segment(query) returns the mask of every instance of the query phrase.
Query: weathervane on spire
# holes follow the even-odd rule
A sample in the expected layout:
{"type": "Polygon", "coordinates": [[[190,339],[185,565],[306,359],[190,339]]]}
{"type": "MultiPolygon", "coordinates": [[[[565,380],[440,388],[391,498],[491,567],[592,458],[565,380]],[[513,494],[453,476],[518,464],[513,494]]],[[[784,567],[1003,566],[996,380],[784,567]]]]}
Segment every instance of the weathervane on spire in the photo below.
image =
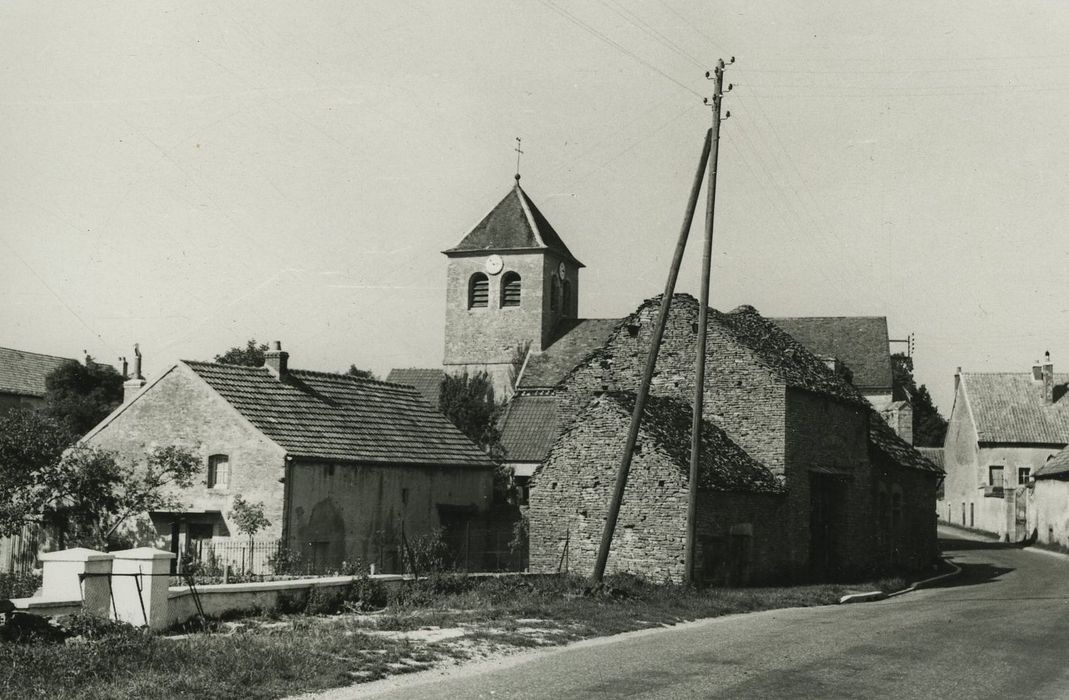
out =
{"type": "Polygon", "coordinates": [[[522,141],[520,137],[516,137],[517,146],[514,150],[517,152],[517,156],[516,171],[515,178],[517,182],[520,180],[520,159],[523,153],[524,153],[521,149],[521,143],[522,141]]]}

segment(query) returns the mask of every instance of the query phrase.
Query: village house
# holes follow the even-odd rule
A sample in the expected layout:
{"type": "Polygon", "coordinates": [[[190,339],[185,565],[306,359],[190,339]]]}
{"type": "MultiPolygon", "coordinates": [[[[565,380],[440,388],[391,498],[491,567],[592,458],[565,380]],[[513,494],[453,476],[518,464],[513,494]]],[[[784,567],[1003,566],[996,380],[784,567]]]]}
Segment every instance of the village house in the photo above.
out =
{"type": "MultiPolygon", "coordinates": [[[[942,472],[896,435],[861,393],[839,373],[749,306],[725,314],[710,309],[704,417],[732,443],[731,458],[751,469],[755,462],[774,477],[779,493],[743,478],[729,497],[705,498],[711,508],[700,551],[737,557],[729,561],[697,562],[702,571],[745,570],[749,581],[854,576],[892,568],[925,566],[936,554],[934,492],[942,472]]],[[[524,431],[514,431],[505,423],[506,444],[522,442],[534,459],[537,444],[552,444],[530,482],[531,568],[542,571],[555,567],[566,547],[569,552],[589,551],[599,537],[612,479],[627,428],[591,434],[575,426],[598,393],[637,391],[660,299],[651,299],[614,325],[605,342],[559,376],[553,386],[533,395],[518,393],[510,409],[529,417],[554,399],[556,424],[543,421],[540,435],[533,420],[523,420],[524,431]],[[573,489],[603,491],[578,511],[562,512],[573,489]],[[586,470],[586,478],[563,481],[552,476],[578,468],[586,470]],[[588,448],[575,443],[586,435],[598,445],[588,448]],[[588,457],[574,465],[576,452],[588,457]],[[599,459],[588,458],[600,445],[599,459]]],[[[691,296],[675,295],[651,390],[653,395],[688,403],[693,393],[693,351],[699,305],[691,296]]],[[[672,543],[667,561],[658,564],[668,578],[682,579],[683,520],[673,517],[646,526],[622,524],[618,537],[629,537],[645,548],[644,537],[672,543]]],[[[669,492],[640,492],[642,508],[685,508],[685,502],[669,492]]],[[[637,559],[625,556],[609,566],[634,566],[637,559]]]]}
{"type": "Polygon", "coordinates": [[[1069,375],[1056,375],[1048,353],[1045,361],[1035,363],[1031,372],[1009,373],[978,373],[958,371],[955,376],[955,397],[949,420],[943,453],[946,478],[943,497],[939,504],[940,518],[948,523],[992,533],[1007,541],[1021,541],[1035,534],[1044,539],[1064,530],[1064,519],[1069,513],[1066,499],[1060,498],[1061,460],[1049,470],[1044,469],[1069,442],[1069,401],[1065,397],[1069,375]],[[1044,470],[1044,484],[1031,491],[1033,477],[1037,479],[1044,470]],[[1042,526],[1035,520],[1039,513],[1044,513],[1042,526]],[[1056,527],[1050,523],[1053,518],[1062,520],[1056,527]]]}
{"type": "Polygon", "coordinates": [[[45,405],[46,377],[61,366],[78,362],[72,359],[7,348],[0,348],[0,413],[16,407],[41,408],[45,405]]]}
{"type": "Polygon", "coordinates": [[[176,512],[150,512],[149,540],[179,554],[198,541],[239,535],[230,513],[236,495],[263,505],[271,526],[258,536],[280,539],[290,553],[314,568],[335,568],[344,561],[374,563],[385,572],[399,570],[402,531],[411,539],[439,529],[456,532],[488,510],[492,500],[494,463],[411,387],[348,376],[288,368],[288,354],[275,343],[261,368],[188,361],[178,363],[150,382],[135,377],[127,383],[133,395],[85,437],[83,443],[112,451],[129,460],[140,460],[152,447],[176,445],[192,448],[204,462],[203,482],[179,494],[187,505],[176,512]]]}

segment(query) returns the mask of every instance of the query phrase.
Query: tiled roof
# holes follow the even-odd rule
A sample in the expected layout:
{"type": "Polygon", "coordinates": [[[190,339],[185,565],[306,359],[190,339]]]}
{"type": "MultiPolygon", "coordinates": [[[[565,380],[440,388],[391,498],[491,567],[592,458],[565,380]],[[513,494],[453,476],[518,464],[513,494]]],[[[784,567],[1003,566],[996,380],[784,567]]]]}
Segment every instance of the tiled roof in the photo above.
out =
{"type": "Polygon", "coordinates": [[[590,354],[605,344],[620,321],[619,319],[562,319],[559,324],[553,341],[543,352],[531,354],[519,382],[518,389],[535,388],[547,388],[556,386],[567,374],[590,354]]]}
{"type": "Polygon", "coordinates": [[[6,348],[0,348],[0,393],[43,397],[46,390],[45,378],[54,370],[68,363],[77,363],[72,359],[6,348]]]}
{"type": "Polygon", "coordinates": [[[399,464],[430,464],[491,467],[492,461],[411,387],[342,375],[291,369],[287,381],[280,381],[267,369],[188,361],[186,365],[226,400],[257,428],[293,456],[331,460],[399,464]]]}
{"type": "Polygon", "coordinates": [[[920,454],[942,470],[945,471],[944,448],[930,447],[914,447],[920,454]]]}
{"type": "MultiPolygon", "coordinates": [[[[704,490],[776,493],[784,490],[783,485],[769,469],[753,458],[731,440],[723,430],[707,419],[703,419],[698,487],[704,490]]],[[[650,396],[646,405],[639,435],[653,440],[667,453],[673,464],[685,477],[689,476],[692,414],[689,403],[674,398],[650,396]]],[[[613,392],[594,399],[592,408],[601,402],[611,401],[621,415],[620,434],[611,438],[618,439],[622,450],[630,416],[634,409],[635,394],[628,392],[613,392]]]]}
{"type": "Polygon", "coordinates": [[[1031,373],[961,373],[961,380],[974,421],[979,442],[1016,443],[1069,444],[1069,398],[1066,393],[1069,375],[1055,374],[1054,401],[1050,406],[1044,402],[1041,384],[1033,381],[1031,373]]]}
{"type": "Polygon", "coordinates": [[[818,357],[836,357],[852,371],[854,385],[861,389],[885,389],[889,392],[892,387],[892,371],[886,317],[803,317],[770,319],[818,357]]]}
{"type": "Polygon", "coordinates": [[[550,250],[582,267],[582,263],[577,260],[545,217],[524,191],[517,183],[510,191],[464,238],[458,245],[444,252],[449,253],[479,251],[494,251],[542,249],[550,250]]]}
{"type": "Polygon", "coordinates": [[[434,408],[438,409],[440,398],[441,385],[446,373],[440,369],[399,368],[391,370],[386,379],[387,382],[410,386],[416,389],[434,408]]]}
{"type": "Polygon", "coordinates": [[[554,396],[539,396],[519,394],[513,397],[503,418],[500,441],[506,461],[539,462],[543,460],[559,434],[558,399],[554,396]]]}
{"type": "Polygon", "coordinates": [[[876,411],[869,409],[869,441],[870,447],[901,466],[942,475],[944,471],[942,467],[920,453],[918,449],[901,439],[898,435],[876,411]]]}
{"type": "Polygon", "coordinates": [[[1055,455],[1043,465],[1034,472],[1033,476],[1038,479],[1041,478],[1065,478],[1069,477],[1069,448],[1066,448],[1055,455]]]}

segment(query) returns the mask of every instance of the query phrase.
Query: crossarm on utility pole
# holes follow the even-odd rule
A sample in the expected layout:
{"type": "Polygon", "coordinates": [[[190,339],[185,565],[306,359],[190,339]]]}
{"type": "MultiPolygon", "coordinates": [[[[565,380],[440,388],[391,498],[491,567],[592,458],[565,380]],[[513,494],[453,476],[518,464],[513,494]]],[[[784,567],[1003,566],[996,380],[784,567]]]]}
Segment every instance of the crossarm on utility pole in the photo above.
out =
{"type": "Polygon", "coordinates": [[[602,582],[625,488],[643,412],[649,395],[649,390],[664,332],[679,271],[689,234],[712,144],[712,129],[707,131],[701,156],[688,202],[682,226],[670,268],[642,379],[637,394],[627,439],[621,459],[592,577],[595,585],[602,582]]]}

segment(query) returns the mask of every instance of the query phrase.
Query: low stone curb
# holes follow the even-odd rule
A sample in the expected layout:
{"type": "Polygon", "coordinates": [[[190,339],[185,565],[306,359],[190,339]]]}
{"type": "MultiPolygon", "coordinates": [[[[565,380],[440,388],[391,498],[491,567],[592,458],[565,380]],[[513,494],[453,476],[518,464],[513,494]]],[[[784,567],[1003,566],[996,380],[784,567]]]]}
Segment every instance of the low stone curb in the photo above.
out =
{"type": "Polygon", "coordinates": [[[867,602],[885,599],[888,595],[880,591],[874,591],[870,592],[845,595],[839,599],[839,604],[845,604],[867,602]]]}
{"type": "Polygon", "coordinates": [[[949,560],[944,559],[943,562],[953,568],[953,571],[942,574],[916,582],[908,587],[900,590],[889,593],[885,593],[877,591],[846,595],[839,600],[839,604],[845,604],[876,601],[899,596],[916,590],[931,584],[957,575],[961,573],[961,568],[949,560]]]}

